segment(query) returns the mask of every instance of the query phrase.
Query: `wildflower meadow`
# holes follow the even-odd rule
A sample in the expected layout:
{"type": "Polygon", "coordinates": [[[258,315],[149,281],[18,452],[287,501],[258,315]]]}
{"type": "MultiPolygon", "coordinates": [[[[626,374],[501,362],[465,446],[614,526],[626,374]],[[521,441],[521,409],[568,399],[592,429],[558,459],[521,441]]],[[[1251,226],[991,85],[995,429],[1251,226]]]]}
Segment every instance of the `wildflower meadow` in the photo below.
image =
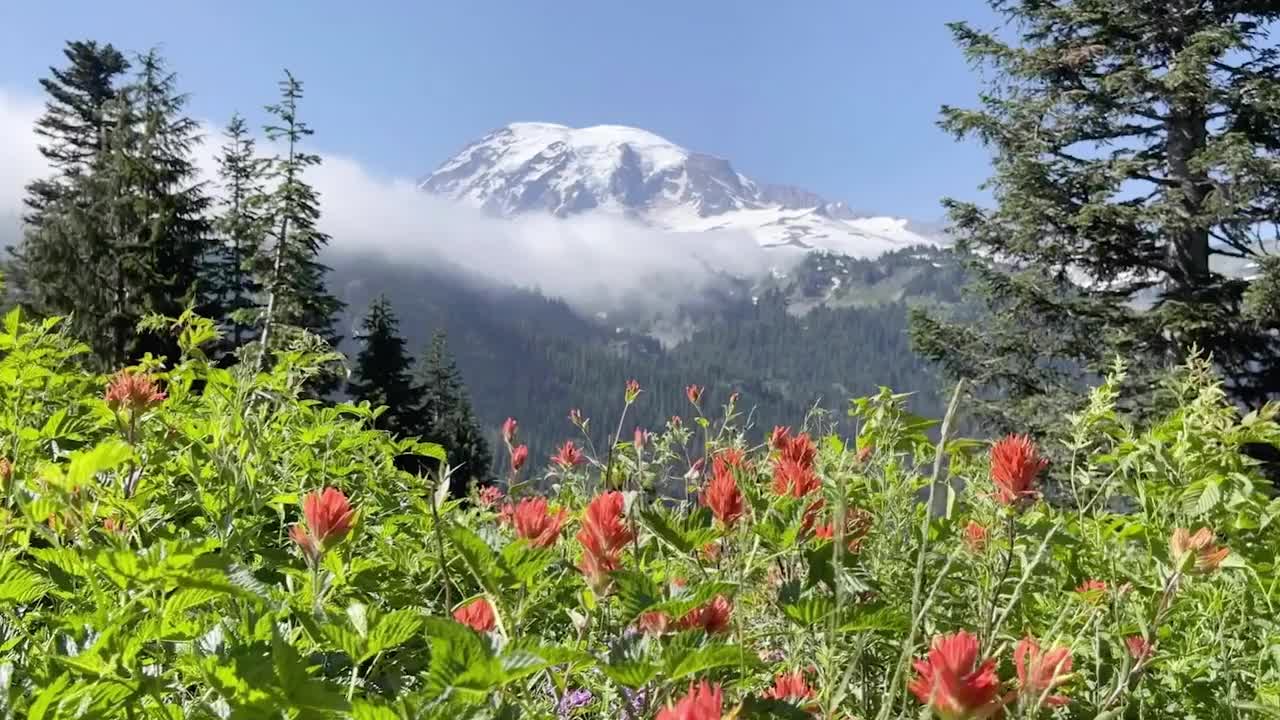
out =
{"type": "MultiPolygon", "coordinates": [[[[941,422],[911,415],[908,398],[887,390],[849,403],[856,436],[833,435],[828,417],[787,418],[765,427],[748,412],[749,397],[709,407],[699,386],[689,385],[687,411],[657,428],[633,428],[625,418],[564,417],[564,441],[551,457],[530,457],[516,417],[502,425],[499,441],[508,472],[500,483],[451,497],[448,459],[439,447],[371,429],[379,408],[305,400],[303,388],[323,357],[285,349],[271,370],[211,364],[202,350],[216,335],[211,323],[189,316],[171,324],[185,355],[176,365],[148,361],[104,377],[83,370],[80,348],[52,321],[29,323],[13,311],[0,331],[0,715],[13,718],[608,718],[678,720],[737,718],[1223,718],[1280,716],[1280,634],[1276,620],[1279,503],[1241,446],[1280,443],[1273,406],[1241,416],[1203,361],[1190,361],[1166,381],[1167,412],[1159,423],[1134,427],[1119,409],[1123,365],[1094,389],[1085,411],[1064,415],[1055,436],[974,439],[955,432],[966,401],[962,383],[941,422]],[[591,443],[591,423],[617,428],[606,448],[591,443]]],[[[634,381],[618,387],[628,409],[645,401],[645,387],[634,381]]]]}

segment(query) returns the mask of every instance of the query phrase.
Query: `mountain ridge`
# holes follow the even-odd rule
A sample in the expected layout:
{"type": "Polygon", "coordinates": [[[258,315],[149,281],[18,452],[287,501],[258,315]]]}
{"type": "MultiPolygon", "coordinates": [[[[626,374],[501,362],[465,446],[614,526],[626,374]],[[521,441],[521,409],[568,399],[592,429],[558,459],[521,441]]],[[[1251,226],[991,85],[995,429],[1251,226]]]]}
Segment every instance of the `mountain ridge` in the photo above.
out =
{"type": "Polygon", "coordinates": [[[624,125],[601,125],[579,128],[553,123],[519,122],[499,128],[470,143],[419,182],[418,187],[426,192],[469,204],[501,217],[512,218],[540,211],[561,218],[593,212],[613,213],[644,225],[678,233],[737,232],[753,239],[759,246],[784,251],[832,251],[859,257],[872,257],[909,246],[941,244],[942,238],[919,231],[905,218],[856,214],[847,204],[795,186],[760,183],[737,171],[728,159],[684,148],[652,132],[624,125]]]}

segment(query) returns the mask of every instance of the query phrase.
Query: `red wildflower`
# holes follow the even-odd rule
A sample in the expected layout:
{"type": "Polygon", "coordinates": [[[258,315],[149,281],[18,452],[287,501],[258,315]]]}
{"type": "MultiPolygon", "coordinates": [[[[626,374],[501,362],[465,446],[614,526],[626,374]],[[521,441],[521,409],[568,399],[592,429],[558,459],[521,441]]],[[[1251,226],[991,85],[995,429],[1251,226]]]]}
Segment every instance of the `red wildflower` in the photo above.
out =
{"type": "Polygon", "coordinates": [[[1143,661],[1151,655],[1153,648],[1142,636],[1135,635],[1126,638],[1125,642],[1129,653],[1133,659],[1139,662],[1143,661]]]}
{"type": "Polygon", "coordinates": [[[1186,528],[1176,528],[1170,539],[1170,554],[1177,569],[1185,569],[1194,557],[1194,571],[1205,574],[1215,571],[1230,553],[1229,548],[1215,546],[1215,534],[1208,527],[1202,527],[1193,536],[1186,528]]]}
{"type": "Polygon", "coordinates": [[[113,410],[126,409],[135,413],[147,410],[166,400],[166,394],[160,390],[154,379],[148,374],[131,373],[121,370],[110,380],[104,398],[108,406],[113,410]]]}
{"type": "Polygon", "coordinates": [[[485,598],[477,598],[453,611],[453,618],[460,623],[467,625],[479,632],[485,633],[494,629],[496,625],[496,618],[492,607],[485,598]]]}
{"type": "Polygon", "coordinates": [[[503,498],[503,492],[499,487],[490,485],[480,489],[477,494],[477,500],[481,506],[490,509],[494,508],[503,498]]]}
{"type": "Polygon", "coordinates": [[[562,527],[568,515],[565,510],[550,511],[546,498],[534,497],[524,499],[516,506],[512,515],[512,522],[517,536],[527,540],[533,547],[546,548],[554,544],[558,538],[562,527]]]}
{"type": "Polygon", "coordinates": [[[125,535],[128,531],[126,523],[122,519],[115,517],[108,517],[103,519],[102,525],[104,530],[109,533],[116,535],[125,535]]]}
{"type": "Polygon", "coordinates": [[[309,565],[315,565],[318,561],[321,554],[321,550],[318,544],[313,537],[309,534],[304,526],[300,524],[294,524],[289,530],[290,537],[298,546],[309,565]]]}
{"type": "Polygon", "coordinates": [[[986,546],[988,533],[987,528],[976,522],[971,520],[964,529],[964,541],[969,550],[976,554],[982,553],[986,546]]]}
{"type": "Polygon", "coordinates": [[[769,444],[773,449],[781,451],[786,447],[790,434],[790,427],[784,426],[775,426],[770,436],[769,444]]]}
{"type": "Polygon", "coordinates": [[[527,446],[522,444],[511,449],[511,459],[510,457],[511,468],[513,472],[518,472],[527,461],[529,451],[527,446]]]}
{"type": "Polygon", "coordinates": [[[8,481],[12,478],[13,470],[12,463],[6,458],[0,458],[0,487],[8,483],[8,481]]]}
{"type": "Polygon", "coordinates": [[[707,683],[704,679],[696,688],[691,684],[688,692],[674,705],[669,705],[659,711],[655,720],[721,720],[723,711],[723,694],[720,686],[707,683]]]}
{"type": "Polygon", "coordinates": [[[303,499],[303,512],[308,530],[322,548],[331,543],[341,540],[351,529],[354,519],[354,511],[351,507],[347,498],[339,489],[328,487],[323,490],[310,493],[303,499]]]}
{"type": "Polygon", "coordinates": [[[682,425],[682,421],[679,415],[674,415],[670,417],[669,422],[672,427],[679,429],[682,425]]]}
{"type": "Polygon", "coordinates": [[[642,390],[639,384],[635,379],[627,380],[624,397],[626,404],[634,402],[642,390]]]}
{"type": "Polygon", "coordinates": [[[732,612],[732,604],[722,595],[717,595],[713,600],[688,612],[677,624],[680,629],[687,630],[700,628],[710,634],[726,632],[729,628],[732,612]]]}
{"type": "Polygon", "coordinates": [[[807,432],[801,434],[788,438],[781,450],[781,459],[791,461],[803,466],[811,468],[814,464],[818,450],[807,432]]]}
{"type": "Polygon", "coordinates": [[[1089,579],[1084,581],[1075,588],[1075,592],[1080,595],[1087,602],[1091,604],[1095,604],[1101,600],[1105,595],[1108,589],[1107,583],[1101,580],[1095,579],[1089,579]]]}
{"type": "Polygon", "coordinates": [[[817,693],[808,685],[803,671],[798,670],[790,673],[779,673],[774,680],[774,685],[763,693],[763,698],[788,701],[794,704],[813,698],[817,693]]]}
{"type": "Polygon", "coordinates": [[[514,518],[515,506],[508,502],[504,504],[498,513],[497,522],[503,525],[512,523],[514,518]]]}
{"type": "Polygon", "coordinates": [[[1047,460],[1039,456],[1036,446],[1027,436],[1009,435],[996,443],[992,448],[990,454],[992,480],[996,486],[996,500],[1002,504],[1011,505],[1025,498],[1033,498],[1038,494],[1034,487],[1037,476],[1048,464],[1047,460]]]}
{"type": "Polygon", "coordinates": [[[589,503],[579,531],[576,536],[584,549],[579,568],[595,588],[602,589],[608,586],[608,573],[618,569],[621,551],[633,537],[623,518],[624,499],[622,493],[614,491],[600,494],[589,503]]]}
{"type": "MultiPolygon", "coordinates": [[[[872,518],[871,514],[859,508],[846,508],[844,537],[850,552],[856,553],[861,550],[862,542],[870,531],[872,524],[872,518]]],[[[835,540],[835,524],[833,520],[815,529],[815,537],[824,540],[835,540]]]]}
{"type": "Polygon", "coordinates": [[[860,448],[857,452],[856,457],[857,463],[866,463],[871,457],[874,451],[873,446],[869,445],[860,448]]]}
{"type": "Polygon", "coordinates": [[[501,427],[502,436],[506,444],[509,445],[513,442],[516,436],[518,425],[517,421],[514,418],[508,417],[503,423],[501,427]]]}
{"type": "Polygon", "coordinates": [[[729,471],[727,467],[722,467],[720,472],[715,472],[702,495],[702,503],[711,508],[714,515],[725,527],[731,527],[743,516],[745,509],[743,497],[738,487],[733,473],[729,471]]]}
{"type": "Polygon", "coordinates": [[[778,461],[774,466],[773,487],[774,492],[780,495],[789,495],[796,498],[804,497],[820,488],[821,482],[811,467],[797,462],[791,459],[784,458],[778,461]]]}
{"type": "Polygon", "coordinates": [[[670,624],[670,619],[665,613],[654,611],[642,613],[636,620],[634,624],[637,629],[644,634],[656,636],[661,635],[666,633],[670,624]]]}
{"type": "Polygon", "coordinates": [[[721,552],[721,545],[717,542],[708,542],[702,546],[701,551],[703,557],[706,561],[714,563],[719,559],[721,552]]]}
{"type": "Polygon", "coordinates": [[[559,449],[557,453],[552,456],[551,460],[562,468],[567,469],[581,464],[585,462],[585,458],[581,450],[571,441],[566,441],[559,449]]]}
{"type": "Polygon", "coordinates": [[[634,431],[633,445],[638,452],[643,450],[651,436],[651,434],[642,428],[636,427],[634,431]]]}
{"type": "Polygon", "coordinates": [[[913,663],[917,674],[908,687],[921,703],[931,708],[934,713],[945,720],[954,720],[991,717],[1001,712],[1002,704],[998,698],[1000,681],[995,672],[995,659],[978,660],[979,643],[975,636],[964,631],[951,634],[936,636],[926,657],[913,663]]]}
{"type": "Polygon", "coordinates": [[[703,388],[697,385],[688,385],[685,390],[687,399],[695,406],[699,406],[704,391],[703,388]]]}
{"type": "Polygon", "coordinates": [[[811,503],[804,511],[802,515],[801,522],[800,534],[805,535],[813,530],[825,505],[824,499],[820,498],[811,503]]]}
{"type": "Polygon", "coordinates": [[[571,423],[576,426],[581,427],[583,424],[583,417],[580,409],[575,408],[570,410],[568,417],[571,423]]]}
{"type": "Polygon", "coordinates": [[[746,458],[745,452],[739,448],[725,448],[716,453],[713,457],[713,473],[718,474],[733,471],[744,471],[749,467],[746,458]]]}
{"type": "MultiPolygon", "coordinates": [[[[1015,649],[1014,660],[1021,692],[1033,698],[1038,703],[1041,697],[1054,688],[1067,681],[1073,663],[1069,647],[1058,646],[1043,653],[1036,639],[1027,637],[1020,641],[1015,649]]],[[[1067,704],[1070,700],[1062,695],[1051,695],[1044,698],[1043,704],[1056,707],[1067,704]]]]}

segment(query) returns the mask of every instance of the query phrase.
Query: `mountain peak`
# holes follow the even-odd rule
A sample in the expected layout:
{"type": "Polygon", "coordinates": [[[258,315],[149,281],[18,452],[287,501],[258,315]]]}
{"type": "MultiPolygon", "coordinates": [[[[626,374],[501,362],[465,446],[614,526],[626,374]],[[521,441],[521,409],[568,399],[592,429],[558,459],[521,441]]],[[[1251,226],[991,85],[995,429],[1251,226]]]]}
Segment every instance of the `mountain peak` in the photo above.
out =
{"type": "Polygon", "coordinates": [[[737,231],[753,236],[761,246],[803,250],[824,249],[861,256],[874,255],[900,246],[933,242],[907,229],[906,222],[892,218],[859,218],[843,203],[830,201],[800,188],[759,184],[738,172],[727,159],[692,151],[647,130],[621,125],[600,125],[578,128],[546,122],[515,122],[495,130],[465,147],[419,184],[427,192],[471,204],[506,218],[530,212],[548,212],[560,218],[592,211],[614,212],[662,229],[682,232],[737,231]]]}

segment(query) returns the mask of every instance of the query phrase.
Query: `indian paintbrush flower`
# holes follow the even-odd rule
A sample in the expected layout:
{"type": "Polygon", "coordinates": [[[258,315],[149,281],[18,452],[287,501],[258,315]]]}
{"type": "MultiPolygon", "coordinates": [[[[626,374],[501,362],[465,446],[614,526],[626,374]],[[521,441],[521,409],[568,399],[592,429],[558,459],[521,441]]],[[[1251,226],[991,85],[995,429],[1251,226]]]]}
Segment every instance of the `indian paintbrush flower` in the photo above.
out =
{"type": "Polygon", "coordinates": [[[541,548],[549,547],[555,543],[568,516],[568,512],[562,509],[553,511],[549,508],[547,499],[542,497],[532,497],[521,500],[512,513],[511,520],[517,536],[526,540],[534,547],[541,548]]]}
{"type": "Polygon", "coordinates": [[[966,720],[992,717],[1001,712],[1003,704],[999,698],[1000,682],[995,669],[995,659],[978,660],[979,642],[975,636],[965,631],[936,636],[925,658],[914,662],[916,674],[908,687],[921,703],[929,707],[942,720],[966,720]]]}
{"type": "Polygon", "coordinates": [[[1040,456],[1035,445],[1028,436],[1010,435],[995,443],[990,452],[991,478],[996,487],[996,500],[1003,505],[1013,505],[1021,500],[1036,497],[1038,493],[1035,486],[1038,474],[1047,466],[1048,461],[1040,456]]]}
{"type": "Polygon", "coordinates": [[[1190,569],[1205,575],[1216,570],[1230,553],[1229,548],[1215,545],[1215,535],[1208,527],[1203,527],[1193,534],[1184,528],[1176,528],[1171,536],[1169,543],[1170,555],[1176,568],[1184,571],[1190,569]]]}
{"type": "Polygon", "coordinates": [[[455,620],[470,627],[479,632],[484,633],[494,630],[496,623],[496,618],[492,607],[485,598],[477,598],[456,609],[452,614],[455,620]]]}
{"type": "Polygon", "coordinates": [[[132,373],[122,370],[111,378],[103,399],[112,410],[126,409],[133,413],[143,412],[161,403],[166,399],[166,395],[150,375],[143,373],[132,373]]]}
{"type": "Polygon", "coordinates": [[[1015,649],[1014,658],[1020,692],[1026,697],[1036,703],[1040,703],[1042,696],[1044,704],[1053,707],[1067,704],[1070,700],[1062,695],[1045,695],[1050,691],[1067,681],[1073,664],[1069,647],[1059,646],[1043,652],[1038,642],[1033,637],[1026,637],[1019,642],[1015,649]]]}
{"type": "Polygon", "coordinates": [[[654,720],[722,720],[723,708],[723,696],[721,688],[718,684],[710,684],[704,680],[696,686],[691,684],[687,693],[673,705],[669,705],[660,710],[654,720]]]}
{"type": "Polygon", "coordinates": [[[585,462],[585,458],[581,450],[571,441],[566,441],[551,458],[552,461],[563,469],[569,469],[585,462]]]}

